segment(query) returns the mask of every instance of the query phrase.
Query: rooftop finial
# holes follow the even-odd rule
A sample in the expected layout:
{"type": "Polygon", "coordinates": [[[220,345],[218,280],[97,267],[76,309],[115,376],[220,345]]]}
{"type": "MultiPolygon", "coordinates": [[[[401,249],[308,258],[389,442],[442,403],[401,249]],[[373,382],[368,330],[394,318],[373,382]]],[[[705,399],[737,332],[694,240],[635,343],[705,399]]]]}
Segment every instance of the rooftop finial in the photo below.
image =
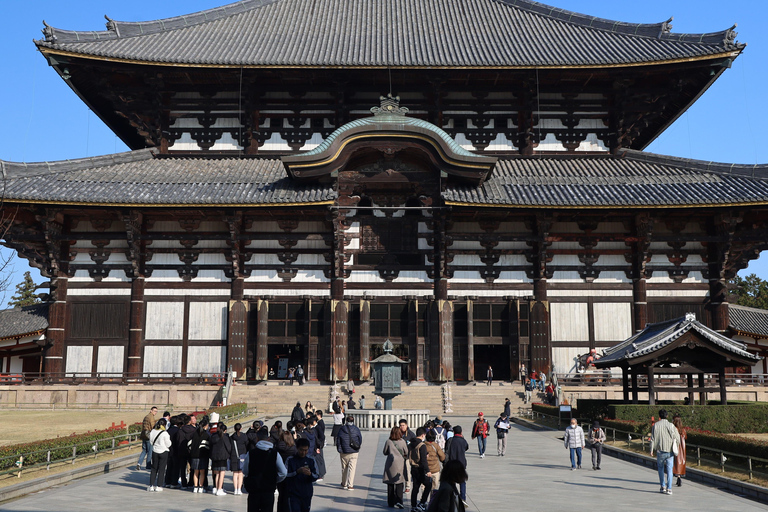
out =
{"type": "Polygon", "coordinates": [[[104,15],[104,17],[107,21],[106,26],[107,30],[110,31],[115,32],[118,37],[120,36],[119,31],[116,21],[108,17],[108,15],[104,15]]]}
{"type": "Polygon", "coordinates": [[[393,352],[394,348],[394,346],[392,342],[391,342],[388,338],[383,345],[383,348],[384,352],[388,354],[393,352]]]}
{"type": "Polygon", "coordinates": [[[400,107],[400,96],[394,96],[390,93],[386,96],[380,96],[381,107],[373,107],[369,110],[376,116],[381,115],[397,115],[404,116],[410,110],[406,107],[400,107]]]}
{"type": "Polygon", "coordinates": [[[672,17],[671,16],[668,20],[662,23],[661,34],[667,34],[671,33],[673,27],[672,22],[674,18],[672,17]]]}
{"type": "Polygon", "coordinates": [[[41,29],[47,43],[48,42],[54,43],[56,42],[56,38],[53,27],[49,26],[43,19],[44,29],[41,29]]]}
{"type": "Polygon", "coordinates": [[[731,46],[735,45],[735,41],[738,34],[735,30],[738,24],[735,24],[727,30],[724,37],[723,42],[724,46],[731,46]]]}
{"type": "Polygon", "coordinates": [[[696,319],[696,314],[691,312],[687,313],[686,312],[685,319],[687,321],[695,321],[696,319]]]}

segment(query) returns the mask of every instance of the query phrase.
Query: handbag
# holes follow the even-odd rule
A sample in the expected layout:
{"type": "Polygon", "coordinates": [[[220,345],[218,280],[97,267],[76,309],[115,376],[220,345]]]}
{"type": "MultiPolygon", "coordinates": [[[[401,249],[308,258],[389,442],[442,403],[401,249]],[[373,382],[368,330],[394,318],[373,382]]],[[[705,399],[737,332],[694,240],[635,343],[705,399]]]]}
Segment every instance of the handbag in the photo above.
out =
{"type": "Polygon", "coordinates": [[[672,453],[674,456],[678,456],[679,452],[679,443],[678,439],[674,439],[672,447],[672,453]]]}

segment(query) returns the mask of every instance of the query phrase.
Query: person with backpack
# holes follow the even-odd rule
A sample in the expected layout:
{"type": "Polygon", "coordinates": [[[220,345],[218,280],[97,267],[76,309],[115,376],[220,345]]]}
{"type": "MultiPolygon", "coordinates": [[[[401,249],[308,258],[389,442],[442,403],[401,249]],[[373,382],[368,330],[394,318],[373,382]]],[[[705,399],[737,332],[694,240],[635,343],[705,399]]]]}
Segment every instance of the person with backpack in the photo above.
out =
{"type": "Polygon", "coordinates": [[[427,449],[427,459],[429,470],[431,474],[432,484],[432,489],[437,489],[440,482],[440,475],[442,464],[445,460],[445,454],[441,447],[437,444],[436,440],[437,436],[434,430],[427,432],[425,438],[427,449]]]}
{"type": "Polygon", "coordinates": [[[479,412],[477,420],[473,423],[472,438],[477,440],[480,458],[483,458],[486,450],[486,441],[489,431],[489,425],[487,421],[484,417],[483,412],[479,412]]]}
{"type": "Polygon", "coordinates": [[[314,459],[308,455],[310,448],[310,441],[305,438],[301,438],[296,441],[297,454],[289,458],[286,462],[286,467],[287,473],[286,480],[286,487],[288,492],[289,508],[291,512],[310,512],[311,502],[313,495],[313,484],[319,477],[314,459]]]}
{"type": "Polygon", "coordinates": [[[497,437],[497,456],[505,456],[507,445],[507,441],[506,437],[508,432],[510,428],[510,425],[508,421],[508,417],[506,413],[502,413],[495,423],[494,428],[496,429],[497,437]]]}
{"type": "Polygon", "coordinates": [[[301,365],[298,365],[296,370],[296,374],[297,378],[299,384],[302,385],[304,384],[304,370],[301,365]]]}
{"type": "MultiPolygon", "coordinates": [[[[453,426],[453,436],[448,439],[445,450],[446,458],[446,462],[455,461],[460,462],[465,470],[467,466],[466,453],[469,448],[469,444],[463,436],[463,428],[459,425],[453,426]]],[[[460,487],[459,489],[460,497],[464,505],[466,506],[466,480],[458,483],[460,487]]]]}
{"type": "Polygon", "coordinates": [[[287,471],[282,459],[279,455],[277,447],[269,441],[269,430],[265,427],[261,427],[257,433],[258,442],[254,448],[249,451],[245,458],[243,471],[244,477],[244,485],[248,493],[248,512],[273,512],[275,495],[277,484],[284,481],[287,475],[287,471]]]}
{"type": "Polygon", "coordinates": [[[432,487],[432,475],[429,468],[428,461],[428,455],[425,441],[426,437],[426,429],[420,426],[416,431],[416,436],[411,442],[409,449],[409,463],[411,470],[412,480],[413,484],[411,494],[411,510],[417,512],[425,512],[427,503],[432,487]],[[419,491],[422,485],[424,490],[419,501],[419,491]]]}
{"type": "Polygon", "coordinates": [[[336,438],[336,442],[337,450],[340,455],[342,476],[341,487],[350,491],[354,489],[354,480],[356,463],[362,443],[362,435],[359,429],[354,423],[354,417],[349,415],[346,419],[346,424],[340,429],[336,438]]]}
{"type": "Polygon", "coordinates": [[[448,433],[446,429],[442,420],[436,420],[434,429],[432,430],[435,432],[437,445],[443,450],[445,449],[445,445],[448,437],[448,433]]]}
{"type": "Polygon", "coordinates": [[[305,417],[304,412],[299,402],[298,401],[293,409],[290,420],[294,425],[298,423],[303,423],[305,417]]]}

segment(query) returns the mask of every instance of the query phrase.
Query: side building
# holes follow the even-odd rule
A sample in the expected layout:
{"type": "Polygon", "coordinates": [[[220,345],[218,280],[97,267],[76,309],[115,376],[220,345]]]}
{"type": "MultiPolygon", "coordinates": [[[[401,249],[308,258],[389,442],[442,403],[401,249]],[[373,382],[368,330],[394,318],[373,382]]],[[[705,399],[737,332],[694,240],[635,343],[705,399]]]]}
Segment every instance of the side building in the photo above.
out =
{"type": "Polygon", "coordinates": [[[4,242],[51,278],[52,305],[42,368],[52,376],[121,371],[124,376],[216,373],[231,368],[244,379],[263,380],[302,363],[310,380],[369,379],[370,364],[388,338],[410,363],[403,378],[429,381],[474,380],[491,364],[498,379],[517,379],[520,367],[568,373],[579,354],[616,344],[652,323],[694,312],[702,323],[724,333],[730,325],[725,282],[766,248],[768,167],[709,163],[650,154],[642,151],[719,77],[743,49],[732,29],[715,34],[673,35],[669,22],[643,26],[603,20],[520,0],[356,1],[365,16],[339,12],[333,0],[319,0],[317,12],[298,0],[246,1],[178,18],[138,23],[109,21],[105,32],[73,32],[47,27],[38,48],[57,73],[133,150],[127,153],[70,161],[33,164],[2,162],[6,183],[5,212],[15,212],[4,242]]]}

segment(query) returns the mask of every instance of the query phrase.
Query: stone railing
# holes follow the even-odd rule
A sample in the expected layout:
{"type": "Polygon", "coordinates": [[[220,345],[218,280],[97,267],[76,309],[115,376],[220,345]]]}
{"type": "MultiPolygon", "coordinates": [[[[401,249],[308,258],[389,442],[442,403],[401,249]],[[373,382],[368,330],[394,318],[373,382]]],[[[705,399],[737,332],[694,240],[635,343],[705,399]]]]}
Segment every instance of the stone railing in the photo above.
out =
{"type": "Polygon", "coordinates": [[[391,428],[398,425],[400,419],[406,419],[410,428],[414,430],[418,427],[424,425],[430,418],[430,410],[374,410],[367,409],[363,410],[347,410],[345,414],[354,417],[356,426],[362,430],[391,430],[391,428]]]}

